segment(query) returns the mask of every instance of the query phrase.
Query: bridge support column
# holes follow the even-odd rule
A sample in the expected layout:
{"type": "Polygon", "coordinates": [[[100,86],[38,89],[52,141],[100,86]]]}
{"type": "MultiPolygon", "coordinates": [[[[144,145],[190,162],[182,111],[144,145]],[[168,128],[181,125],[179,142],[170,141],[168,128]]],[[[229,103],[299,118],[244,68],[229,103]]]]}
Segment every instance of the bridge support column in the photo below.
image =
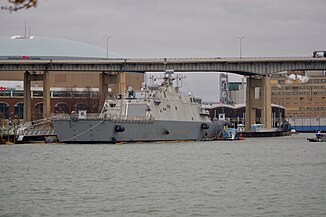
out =
{"type": "Polygon", "coordinates": [[[126,91],[126,79],[125,72],[112,72],[106,73],[108,72],[103,72],[98,76],[100,76],[99,81],[99,109],[101,110],[103,104],[105,100],[108,95],[108,91],[109,85],[114,85],[115,87],[112,91],[113,94],[118,94],[116,95],[124,94],[126,91]]]}
{"type": "Polygon", "coordinates": [[[261,115],[262,123],[263,123],[265,128],[272,128],[272,117],[271,98],[271,84],[270,77],[263,77],[262,84],[262,98],[261,115]]]}
{"type": "Polygon", "coordinates": [[[118,90],[119,94],[124,94],[126,91],[126,79],[125,72],[122,72],[118,73],[118,90]]]}
{"type": "Polygon", "coordinates": [[[43,79],[43,116],[45,117],[49,117],[51,113],[50,98],[50,83],[49,72],[45,70],[43,74],[30,74],[27,70],[24,75],[24,121],[28,122],[32,120],[32,115],[31,94],[31,81],[42,81],[43,79]]]}
{"type": "Polygon", "coordinates": [[[251,130],[251,124],[254,124],[256,121],[256,107],[254,106],[255,98],[255,83],[253,78],[250,77],[248,78],[247,79],[246,99],[246,117],[245,122],[246,130],[251,130]]]}
{"type": "Polygon", "coordinates": [[[31,77],[29,72],[27,70],[24,74],[24,121],[28,122],[32,120],[31,109],[31,77]]]}
{"type": "Polygon", "coordinates": [[[271,86],[269,77],[265,77],[261,79],[251,77],[247,78],[246,102],[246,121],[245,119],[246,130],[251,130],[251,125],[256,123],[256,109],[261,109],[261,122],[265,128],[272,128],[271,113],[271,86]]]}
{"type": "Polygon", "coordinates": [[[45,118],[50,117],[51,113],[50,96],[50,78],[49,73],[48,71],[44,71],[43,78],[43,115],[45,118]]]}

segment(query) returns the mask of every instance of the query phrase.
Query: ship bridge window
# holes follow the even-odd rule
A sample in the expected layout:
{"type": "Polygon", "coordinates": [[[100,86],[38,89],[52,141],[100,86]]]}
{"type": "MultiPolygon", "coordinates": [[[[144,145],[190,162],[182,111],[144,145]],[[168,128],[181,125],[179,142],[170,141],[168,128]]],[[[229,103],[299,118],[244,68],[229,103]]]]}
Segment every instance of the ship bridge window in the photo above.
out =
{"type": "Polygon", "coordinates": [[[112,108],[116,107],[116,103],[111,103],[108,105],[112,108]]]}

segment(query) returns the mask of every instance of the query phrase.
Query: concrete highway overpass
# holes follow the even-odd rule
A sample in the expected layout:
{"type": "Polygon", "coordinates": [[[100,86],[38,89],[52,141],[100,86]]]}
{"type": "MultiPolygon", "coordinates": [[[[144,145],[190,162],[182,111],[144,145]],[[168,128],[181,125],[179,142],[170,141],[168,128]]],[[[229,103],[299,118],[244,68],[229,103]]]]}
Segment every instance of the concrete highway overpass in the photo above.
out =
{"type": "MultiPolygon", "coordinates": [[[[247,80],[246,109],[246,125],[248,129],[255,121],[255,111],[257,108],[261,109],[262,122],[267,128],[271,128],[271,95],[270,76],[277,74],[282,71],[295,70],[326,70],[326,58],[301,57],[245,58],[222,58],[218,57],[214,58],[134,58],[96,59],[38,59],[34,57],[22,59],[20,57],[7,59],[0,59],[0,78],[5,80],[1,72],[11,73],[24,73],[24,96],[28,96],[24,98],[24,117],[26,121],[31,121],[30,91],[31,81],[36,80],[43,80],[43,108],[45,116],[51,115],[50,106],[50,91],[49,73],[54,71],[75,72],[87,72],[100,74],[100,101],[104,101],[106,95],[108,90],[108,80],[113,76],[117,76],[118,83],[123,83],[123,76],[124,72],[144,73],[147,72],[162,72],[169,69],[179,72],[228,72],[248,76],[247,80]],[[260,86],[262,95],[258,100],[255,96],[255,88],[260,86]]],[[[125,91],[120,89],[121,93],[125,91]]]]}
{"type": "Polygon", "coordinates": [[[36,71],[66,71],[109,72],[135,72],[139,73],[150,72],[162,72],[168,69],[172,69],[177,72],[228,72],[243,75],[272,75],[285,70],[326,70],[326,58],[298,57],[270,57],[236,58],[221,58],[217,57],[215,58],[129,58],[107,59],[70,59],[62,60],[58,59],[52,60],[43,60],[31,59],[27,60],[17,59],[0,59],[0,71],[27,71],[31,72],[36,71]]]}

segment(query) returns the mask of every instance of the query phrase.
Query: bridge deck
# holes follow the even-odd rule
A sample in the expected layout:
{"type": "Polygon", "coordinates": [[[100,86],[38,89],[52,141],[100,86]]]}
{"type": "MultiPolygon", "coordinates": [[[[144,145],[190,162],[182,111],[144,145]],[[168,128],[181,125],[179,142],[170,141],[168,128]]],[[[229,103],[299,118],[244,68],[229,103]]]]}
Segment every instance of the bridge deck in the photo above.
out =
{"type": "Polygon", "coordinates": [[[35,59],[38,57],[35,57],[28,60],[16,59],[0,59],[0,71],[68,71],[109,72],[136,72],[140,73],[149,72],[161,72],[167,69],[172,69],[177,72],[230,72],[243,75],[268,75],[287,70],[326,70],[326,58],[300,57],[261,57],[239,58],[223,58],[219,57],[207,58],[129,58],[107,59],[55,59],[51,60],[41,59],[35,59]]]}

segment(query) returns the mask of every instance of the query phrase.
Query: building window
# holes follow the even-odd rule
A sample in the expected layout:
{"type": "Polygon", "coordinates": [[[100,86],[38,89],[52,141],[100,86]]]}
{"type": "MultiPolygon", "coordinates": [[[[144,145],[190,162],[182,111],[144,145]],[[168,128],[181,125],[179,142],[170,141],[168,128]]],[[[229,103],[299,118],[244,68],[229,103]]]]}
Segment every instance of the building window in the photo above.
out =
{"type": "Polygon", "coordinates": [[[80,103],[76,105],[76,109],[77,111],[82,110],[90,111],[89,110],[89,109],[87,105],[83,103],[80,103]]]}
{"type": "Polygon", "coordinates": [[[8,119],[9,117],[9,105],[6,103],[2,103],[4,102],[0,103],[0,118],[8,119]]]}
{"type": "Polygon", "coordinates": [[[35,113],[33,119],[36,120],[34,119],[39,119],[43,118],[43,103],[39,103],[35,105],[35,113]]]}
{"type": "Polygon", "coordinates": [[[15,114],[16,118],[21,119],[23,119],[24,109],[24,103],[18,103],[14,106],[15,114]]]}
{"type": "Polygon", "coordinates": [[[23,97],[24,95],[24,91],[20,90],[14,90],[13,93],[13,97],[23,97]]]}
{"type": "Polygon", "coordinates": [[[69,113],[69,107],[67,103],[64,103],[62,102],[55,105],[55,112],[58,113],[69,113]]]}
{"type": "Polygon", "coordinates": [[[33,98],[34,97],[42,97],[43,95],[43,91],[32,91],[33,98]]]}
{"type": "Polygon", "coordinates": [[[0,96],[3,97],[10,97],[11,95],[11,90],[0,90],[0,96]]]}

